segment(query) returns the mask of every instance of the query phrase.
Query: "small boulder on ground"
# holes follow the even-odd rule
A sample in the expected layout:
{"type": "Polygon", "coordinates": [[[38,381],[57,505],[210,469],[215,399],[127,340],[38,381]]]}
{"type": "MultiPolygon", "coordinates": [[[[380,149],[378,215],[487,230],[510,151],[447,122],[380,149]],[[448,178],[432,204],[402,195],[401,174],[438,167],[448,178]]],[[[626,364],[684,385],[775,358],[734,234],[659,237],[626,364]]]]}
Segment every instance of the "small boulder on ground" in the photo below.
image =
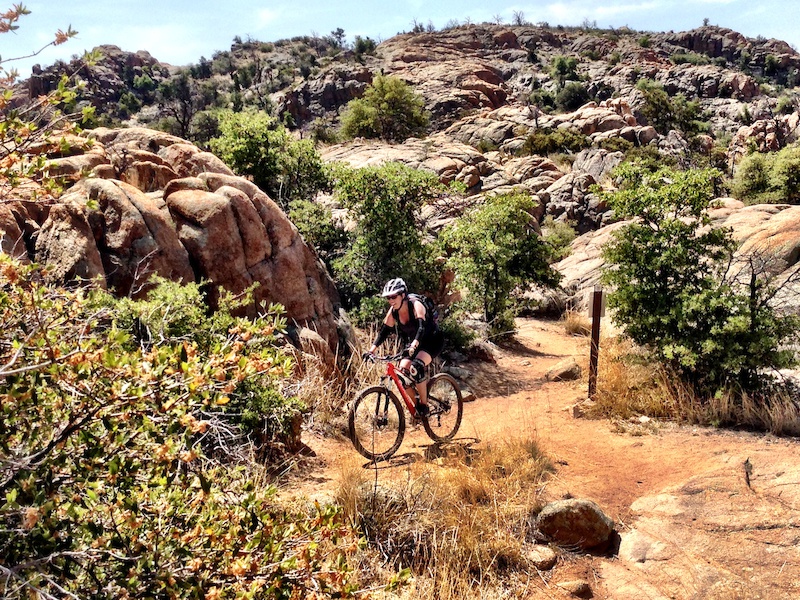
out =
{"type": "Polygon", "coordinates": [[[574,381],[580,379],[582,375],[582,370],[581,368],[574,359],[571,358],[560,362],[547,371],[545,377],[547,381],[574,381]]]}
{"type": "Polygon", "coordinates": [[[539,532],[550,541],[558,545],[585,550],[597,548],[608,543],[614,530],[614,523],[593,501],[578,499],[566,499],[547,504],[539,514],[536,521],[536,525],[539,532]]]}
{"type": "Polygon", "coordinates": [[[589,583],[583,580],[574,580],[565,582],[557,583],[556,586],[566,591],[576,598],[592,598],[593,594],[589,583]]]}
{"type": "Polygon", "coordinates": [[[554,568],[558,559],[556,552],[548,546],[536,544],[527,553],[527,557],[531,563],[540,571],[547,571],[554,568]]]}

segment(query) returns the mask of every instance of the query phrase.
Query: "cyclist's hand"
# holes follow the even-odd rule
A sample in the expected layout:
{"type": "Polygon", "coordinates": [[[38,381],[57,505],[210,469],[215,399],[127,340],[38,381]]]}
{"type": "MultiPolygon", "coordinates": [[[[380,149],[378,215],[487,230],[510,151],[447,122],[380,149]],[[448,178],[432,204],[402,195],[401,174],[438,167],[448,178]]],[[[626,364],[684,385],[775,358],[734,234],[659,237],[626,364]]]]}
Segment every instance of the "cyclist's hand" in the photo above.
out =
{"type": "Polygon", "coordinates": [[[364,352],[362,355],[362,359],[366,361],[373,362],[375,361],[375,357],[373,353],[369,352],[364,352]]]}

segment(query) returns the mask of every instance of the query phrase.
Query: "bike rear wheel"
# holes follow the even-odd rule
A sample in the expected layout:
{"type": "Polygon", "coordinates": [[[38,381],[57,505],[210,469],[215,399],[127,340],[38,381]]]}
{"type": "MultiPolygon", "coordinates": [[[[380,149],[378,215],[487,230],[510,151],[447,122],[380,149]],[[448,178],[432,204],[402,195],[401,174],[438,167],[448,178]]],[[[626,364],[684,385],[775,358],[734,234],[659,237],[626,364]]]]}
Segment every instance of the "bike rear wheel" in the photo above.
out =
{"type": "Polygon", "coordinates": [[[402,442],[405,430],[405,415],[401,404],[396,395],[383,386],[372,386],[360,392],[353,403],[348,416],[349,436],[356,450],[364,457],[375,462],[388,459],[398,450],[402,442]]]}
{"type": "Polygon", "coordinates": [[[453,438],[460,426],[463,414],[463,399],[460,389],[454,379],[449,374],[441,373],[431,378],[428,383],[427,399],[430,413],[427,418],[423,420],[423,425],[427,434],[435,441],[445,441],[453,438]]]}

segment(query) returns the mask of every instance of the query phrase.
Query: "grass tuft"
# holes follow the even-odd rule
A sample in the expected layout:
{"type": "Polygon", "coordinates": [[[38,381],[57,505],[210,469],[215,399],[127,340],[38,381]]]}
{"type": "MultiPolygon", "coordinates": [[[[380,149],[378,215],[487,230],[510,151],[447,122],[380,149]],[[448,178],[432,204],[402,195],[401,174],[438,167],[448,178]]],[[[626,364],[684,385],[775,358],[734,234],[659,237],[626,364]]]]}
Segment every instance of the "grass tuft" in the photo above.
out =
{"type": "Polygon", "coordinates": [[[513,439],[478,450],[447,457],[444,463],[421,462],[410,465],[402,482],[393,482],[391,487],[369,478],[369,471],[362,469],[360,475],[348,470],[342,472],[337,498],[350,522],[358,528],[368,541],[378,568],[410,568],[415,575],[413,595],[417,598],[446,600],[508,597],[509,590],[514,590],[532,569],[525,552],[532,540],[532,519],[541,509],[544,478],[554,468],[534,439],[513,439]]]}
{"type": "Polygon", "coordinates": [[[566,331],[569,335],[578,336],[590,336],[592,327],[591,319],[583,312],[577,311],[567,311],[562,319],[566,331]]]}
{"type": "Polygon", "coordinates": [[[800,435],[800,406],[790,393],[778,388],[759,395],[744,394],[737,390],[730,390],[710,398],[701,396],[677,375],[647,361],[646,355],[631,342],[623,338],[612,338],[602,342],[603,353],[600,362],[596,403],[588,412],[591,417],[629,419],[640,415],[705,426],[743,428],[770,432],[777,435],[800,435]]]}

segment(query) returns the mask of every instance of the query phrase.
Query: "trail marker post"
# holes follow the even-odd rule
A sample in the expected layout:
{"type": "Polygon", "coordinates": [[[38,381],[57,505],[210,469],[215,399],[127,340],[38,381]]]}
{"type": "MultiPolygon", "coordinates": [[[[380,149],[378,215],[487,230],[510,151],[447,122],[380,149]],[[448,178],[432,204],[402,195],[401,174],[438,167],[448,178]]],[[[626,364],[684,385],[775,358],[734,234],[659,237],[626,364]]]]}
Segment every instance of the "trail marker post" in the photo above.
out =
{"type": "Polygon", "coordinates": [[[589,293],[588,302],[588,312],[592,319],[591,342],[589,369],[588,398],[594,400],[596,393],[598,365],[599,351],[600,327],[600,320],[605,314],[606,295],[600,286],[595,286],[594,290],[589,293]]]}

